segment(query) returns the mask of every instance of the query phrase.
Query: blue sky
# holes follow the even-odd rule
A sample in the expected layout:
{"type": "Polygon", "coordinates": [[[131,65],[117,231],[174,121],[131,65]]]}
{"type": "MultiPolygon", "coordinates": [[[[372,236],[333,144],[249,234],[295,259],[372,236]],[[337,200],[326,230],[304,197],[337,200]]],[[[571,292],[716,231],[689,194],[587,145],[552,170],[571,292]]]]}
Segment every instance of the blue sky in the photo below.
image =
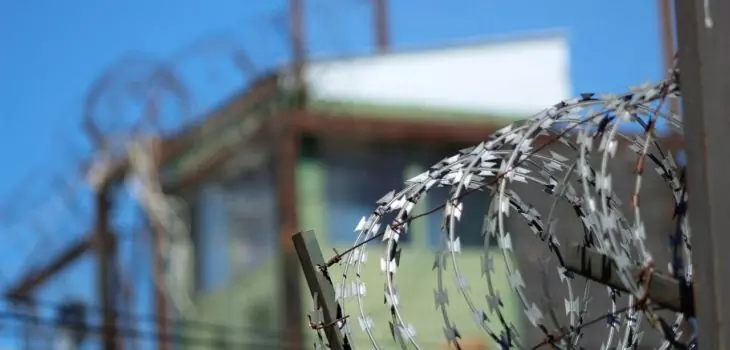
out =
{"type": "MultiPolygon", "coordinates": [[[[80,118],[85,95],[97,76],[122,57],[140,57],[164,59],[177,55],[192,43],[224,38],[245,49],[260,70],[287,61],[286,27],[276,24],[286,25],[286,2],[281,0],[254,1],[226,0],[93,1],[89,0],[44,1],[34,0],[0,0],[0,138],[6,146],[0,149],[0,157],[6,166],[0,174],[0,198],[8,198],[20,184],[31,184],[22,200],[5,201],[0,207],[0,224],[11,216],[12,208],[27,200],[34,209],[60,191],[48,184],[60,174],[72,175],[75,169],[68,165],[70,160],[83,157],[89,148],[80,133],[80,118]]],[[[392,43],[395,48],[430,46],[466,38],[472,39],[557,29],[568,32],[571,49],[571,73],[574,92],[621,92],[628,86],[658,79],[662,75],[656,2],[629,0],[596,1],[574,0],[551,1],[523,0],[498,1],[488,0],[392,0],[390,7],[392,43]]],[[[311,54],[318,57],[372,52],[373,48],[369,0],[304,0],[306,4],[307,43],[311,54]]],[[[60,247],[83,231],[88,222],[70,222],[62,213],[53,218],[24,209],[24,217],[42,216],[43,220],[24,219],[3,234],[15,243],[7,244],[14,253],[4,255],[1,271],[7,279],[14,279],[22,265],[18,260],[43,239],[45,245],[34,256],[33,260],[46,258],[51,247],[60,247]]],[[[198,56],[182,61],[177,68],[194,97],[191,114],[198,113],[220,102],[245,84],[246,80],[223,55],[203,58],[198,56]]],[[[57,281],[56,292],[47,296],[56,301],[60,291],[71,296],[87,296],[93,285],[91,260],[87,259],[57,281]]],[[[125,265],[131,262],[131,247],[127,247],[125,265]]],[[[88,200],[81,198],[82,206],[88,206],[88,200]]],[[[130,118],[122,112],[117,118],[130,118]]]]}

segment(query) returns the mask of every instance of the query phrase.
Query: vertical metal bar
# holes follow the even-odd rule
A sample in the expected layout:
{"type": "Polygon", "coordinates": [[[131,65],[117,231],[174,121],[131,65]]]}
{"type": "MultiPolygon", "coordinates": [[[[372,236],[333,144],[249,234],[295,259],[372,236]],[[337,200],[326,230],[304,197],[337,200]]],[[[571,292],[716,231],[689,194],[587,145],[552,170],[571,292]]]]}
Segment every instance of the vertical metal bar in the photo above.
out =
{"type": "MultiPolygon", "coordinates": [[[[294,250],[289,237],[290,233],[295,232],[298,221],[296,209],[296,177],[295,173],[299,150],[299,134],[292,130],[291,115],[285,115],[281,135],[280,144],[275,146],[279,148],[276,170],[277,176],[278,205],[281,224],[279,228],[279,242],[282,256],[283,298],[285,308],[283,324],[284,335],[282,339],[288,344],[284,348],[301,346],[303,339],[302,329],[300,324],[302,317],[299,275],[296,272],[297,266],[294,250]]],[[[289,0],[289,24],[295,86],[296,108],[300,108],[304,102],[304,83],[302,73],[304,63],[306,59],[303,0],[289,0]]]]}
{"type": "MultiPolygon", "coordinates": [[[[276,169],[279,213],[280,217],[279,237],[282,257],[283,299],[285,307],[283,323],[282,349],[298,349],[303,345],[302,313],[300,279],[293,244],[289,238],[292,232],[296,232],[298,223],[296,203],[296,169],[299,152],[300,134],[292,129],[291,115],[285,115],[283,123],[276,169]]],[[[304,105],[305,85],[303,78],[303,69],[306,59],[303,0],[289,0],[290,24],[290,34],[293,64],[293,72],[295,83],[296,108],[300,109],[304,105]]]]}
{"type": "MultiPolygon", "coordinates": [[[[23,330],[23,350],[31,350],[35,347],[32,345],[37,341],[34,341],[38,335],[33,333],[38,333],[38,328],[35,322],[25,322],[22,324],[23,330]]],[[[26,312],[34,316],[36,315],[36,309],[34,303],[29,300],[21,303],[17,306],[20,312],[26,312]]]]}
{"type": "Polygon", "coordinates": [[[319,266],[325,266],[325,261],[313,230],[309,231],[296,233],[292,238],[303,272],[313,298],[316,298],[315,303],[322,314],[322,322],[324,326],[324,330],[328,340],[330,348],[334,350],[341,350],[345,348],[342,336],[336,326],[338,305],[335,296],[335,291],[332,283],[326,275],[320,270],[319,266]]]}
{"type": "Polygon", "coordinates": [[[730,349],[730,263],[725,257],[730,246],[730,214],[730,164],[726,156],[730,148],[730,63],[730,1],[709,0],[710,14],[706,10],[702,0],[675,0],[677,21],[679,62],[686,147],[688,158],[688,190],[691,200],[689,217],[692,230],[693,264],[699,334],[699,346],[704,349],[730,349]],[[709,28],[705,22],[708,15],[712,15],[713,25],[709,28]]]}
{"type": "Polygon", "coordinates": [[[279,243],[282,261],[282,300],[285,306],[283,324],[283,339],[287,345],[282,348],[300,349],[303,340],[301,292],[299,268],[293,244],[291,238],[291,234],[297,231],[298,221],[296,203],[296,168],[300,141],[298,135],[291,127],[290,122],[286,120],[285,130],[281,136],[278,148],[276,173],[277,179],[279,225],[279,243]]]}
{"type": "Polygon", "coordinates": [[[110,217],[111,205],[109,195],[110,190],[109,187],[105,187],[96,194],[96,213],[97,217],[96,230],[96,237],[98,264],[98,288],[99,298],[103,311],[102,320],[103,328],[102,337],[103,349],[108,350],[114,350],[118,349],[116,325],[116,315],[115,311],[116,307],[114,286],[115,246],[114,237],[110,230],[110,217]]]}
{"type": "Polygon", "coordinates": [[[153,251],[154,279],[155,283],[154,288],[157,321],[158,343],[159,350],[168,350],[170,347],[168,329],[169,331],[168,320],[168,306],[166,292],[164,288],[165,278],[165,264],[162,257],[164,249],[162,235],[164,234],[161,225],[153,222],[153,251]]]}
{"type": "Polygon", "coordinates": [[[390,35],[389,31],[388,4],[388,0],[373,0],[373,8],[374,24],[377,48],[379,53],[384,53],[388,51],[390,47],[390,35]]]}
{"type": "Polygon", "coordinates": [[[291,43],[293,66],[296,89],[299,90],[303,87],[302,74],[301,76],[302,67],[306,59],[306,53],[304,41],[304,27],[303,4],[303,0],[289,0],[290,22],[290,31],[291,43]]]}
{"type": "MultiPolygon", "coordinates": [[[[672,0],[658,0],[659,10],[660,34],[662,45],[662,59],[663,67],[662,76],[666,76],[668,71],[673,68],[676,49],[675,46],[675,35],[672,0]]],[[[670,111],[675,114],[679,112],[679,101],[673,98],[670,102],[670,111]]]]}
{"type": "MultiPolygon", "coordinates": [[[[135,288],[134,283],[128,279],[124,281],[121,291],[123,308],[123,310],[129,311],[133,310],[133,306],[134,288],[135,288]]],[[[122,346],[126,348],[137,349],[140,347],[140,340],[136,337],[129,337],[122,342],[122,346]]],[[[127,314],[122,317],[124,327],[131,327],[137,324],[135,319],[132,314],[127,314]]],[[[122,267],[118,264],[117,267],[118,271],[122,271],[122,267]]],[[[133,267],[131,271],[136,271],[133,267]]]]}
{"type": "MultiPolygon", "coordinates": [[[[164,227],[158,222],[154,218],[150,218],[153,232],[153,250],[154,278],[155,284],[154,291],[156,308],[158,339],[158,348],[161,350],[170,350],[170,333],[167,291],[165,289],[165,263],[163,256],[165,249],[165,241],[163,237],[166,233],[164,227]]],[[[146,149],[150,150],[153,161],[154,170],[153,175],[159,177],[159,172],[163,164],[161,150],[162,145],[160,139],[150,139],[146,145],[146,149]]]]}

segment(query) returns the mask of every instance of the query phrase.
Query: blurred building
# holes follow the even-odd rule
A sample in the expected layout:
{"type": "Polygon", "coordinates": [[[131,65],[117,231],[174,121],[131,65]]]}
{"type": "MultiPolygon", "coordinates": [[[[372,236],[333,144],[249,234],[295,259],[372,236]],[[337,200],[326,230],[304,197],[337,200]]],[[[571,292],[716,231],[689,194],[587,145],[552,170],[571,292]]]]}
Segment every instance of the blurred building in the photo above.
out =
{"type": "MultiPolygon", "coordinates": [[[[294,89],[296,80],[292,71],[282,70],[266,75],[201,122],[164,145],[175,156],[164,165],[163,180],[168,191],[187,199],[195,251],[195,263],[190,272],[190,287],[195,297],[195,308],[184,317],[231,326],[219,329],[192,328],[183,330],[188,337],[243,342],[258,348],[282,348],[297,337],[287,326],[306,328],[304,315],[313,307],[306,284],[296,280],[301,274],[289,238],[295,231],[314,228],[327,255],[332,247],[345,247],[354,241],[353,229],[362,216],[368,215],[375,207],[375,201],[392,189],[401,189],[404,181],[462,148],[483,141],[493,130],[515,120],[524,118],[571,95],[567,40],[561,35],[544,35],[367,56],[307,62],[302,69],[303,91],[294,89]]],[[[437,349],[444,341],[442,325],[433,307],[433,249],[439,242],[441,215],[435,214],[412,225],[410,234],[403,239],[403,263],[398,277],[403,286],[404,311],[416,324],[419,340],[437,349]]],[[[483,243],[479,234],[488,200],[477,196],[467,198],[462,243],[466,246],[461,267],[467,275],[480,276],[479,254],[483,243]]],[[[368,283],[369,303],[366,311],[374,317],[379,340],[389,344],[388,313],[382,302],[382,280],[377,262],[383,248],[371,246],[371,261],[361,274],[368,283]]],[[[467,308],[454,308],[453,315],[467,329],[473,322],[467,308]]],[[[507,296],[505,302],[517,327],[522,313],[507,296]]],[[[446,193],[433,195],[420,211],[442,204],[446,193]]],[[[482,299],[485,293],[486,283],[473,282],[473,294],[482,299]]],[[[364,334],[355,339],[356,343],[365,344],[364,334]]],[[[312,332],[304,331],[305,336],[311,341],[312,332]]],[[[360,327],[353,325],[357,336],[360,327]]]]}

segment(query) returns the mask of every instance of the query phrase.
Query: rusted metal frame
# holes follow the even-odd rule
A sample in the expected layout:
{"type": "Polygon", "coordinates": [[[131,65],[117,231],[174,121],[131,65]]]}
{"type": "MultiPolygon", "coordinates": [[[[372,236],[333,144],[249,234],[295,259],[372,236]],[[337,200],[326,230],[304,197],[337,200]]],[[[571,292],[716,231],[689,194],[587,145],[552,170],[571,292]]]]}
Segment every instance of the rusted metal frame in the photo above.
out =
{"type": "MultiPolygon", "coordinates": [[[[279,140],[276,169],[277,185],[277,200],[280,224],[279,243],[281,250],[282,284],[283,288],[282,295],[285,305],[283,325],[283,338],[287,342],[282,348],[298,349],[303,346],[302,311],[300,279],[298,263],[291,236],[298,230],[296,187],[296,173],[300,149],[300,133],[294,128],[292,121],[295,116],[286,112],[281,125],[274,129],[280,135],[274,140],[279,140]]],[[[292,55],[292,73],[294,78],[295,108],[302,108],[305,94],[303,74],[303,68],[306,61],[305,24],[303,0],[289,0],[289,25],[292,55]]]]}
{"type": "Polygon", "coordinates": [[[726,257],[730,241],[728,230],[730,223],[730,164],[727,157],[730,143],[730,43],[730,1],[715,1],[675,0],[677,22],[678,54],[686,146],[688,161],[688,191],[691,201],[689,208],[690,225],[692,229],[693,273],[696,288],[699,347],[706,349],[730,350],[730,263],[726,257]]]}
{"type": "MultiPolygon", "coordinates": [[[[296,173],[302,136],[307,133],[326,138],[343,136],[350,137],[366,136],[368,131],[379,140],[418,140],[425,142],[436,140],[456,140],[472,141],[463,137],[472,135],[473,141],[485,139],[496,128],[490,127],[477,128],[471,127],[456,127],[452,125],[437,124],[433,126],[424,127],[422,123],[392,121],[376,118],[362,118],[352,119],[341,117],[332,117],[323,124],[312,119],[321,117],[305,111],[285,111],[271,118],[270,122],[261,130],[269,130],[275,126],[281,127],[280,134],[275,138],[281,141],[276,145],[277,151],[277,193],[279,206],[278,213],[280,220],[279,236],[282,255],[283,297],[285,301],[284,337],[287,344],[301,344],[303,337],[301,333],[302,309],[298,263],[291,239],[291,235],[298,230],[298,221],[296,203],[296,173]],[[331,133],[333,129],[340,132],[331,133]],[[300,118],[306,122],[301,124],[300,118]]],[[[186,175],[171,191],[175,191],[200,181],[211,174],[236,153],[239,147],[231,147],[212,157],[199,171],[186,175]]]]}
{"type": "MultiPolygon", "coordinates": [[[[270,74],[253,83],[250,89],[241,95],[237,95],[208,117],[203,119],[200,123],[188,126],[174,136],[160,138],[160,163],[163,164],[180,155],[208,135],[214,133],[241,116],[240,110],[246,110],[277,92],[279,88],[279,74],[270,74]]],[[[129,160],[125,157],[121,157],[110,164],[105,183],[115,183],[121,180],[126,174],[129,168],[129,160]]]]}
{"type": "MultiPolygon", "coordinates": [[[[452,124],[441,122],[413,122],[384,117],[352,116],[345,116],[313,111],[300,110],[281,113],[284,115],[291,115],[293,119],[293,127],[300,138],[305,134],[323,138],[335,138],[362,139],[372,141],[437,142],[450,142],[477,143],[485,140],[499,126],[487,125],[474,125],[452,124]]],[[[22,296],[28,294],[36,286],[42,283],[81,256],[91,246],[93,231],[87,237],[72,245],[45,266],[34,271],[6,293],[6,295],[22,296]]],[[[201,181],[237,152],[238,147],[230,147],[212,157],[197,171],[186,175],[175,185],[164,189],[173,193],[201,181]]],[[[187,143],[174,138],[162,141],[162,160],[166,161],[180,154],[187,143]]],[[[126,158],[113,163],[110,171],[108,181],[120,181],[129,167],[126,158]]],[[[678,148],[682,141],[678,135],[674,134],[662,141],[667,147],[678,148]]],[[[270,123],[279,123],[283,118],[272,116],[270,123]]],[[[185,136],[186,140],[190,140],[193,136],[185,136]]],[[[192,130],[187,135],[194,135],[192,130]]]]}
{"type": "Polygon", "coordinates": [[[280,78],[279,74],[270,74],[252,83],[250,87],[246,92],[236,95],[230,100],[214,111],[207,118],[201,118],[200,122],[186,127],[178,133],[162,140],[162,159],[163,163],[179,155],[187,149],[196,146],[197,142],[206,138],[206,136],[215,137],[220,130],[242,118],[241,111],[250,109],[280,91],[279,82],[280,78]]]}
{"type": "MultiPolygon", "coordinates": [[[[218,129],[235,118],[240,118],[239,110],[247,108],[277,91],[279,77],[276,73],[258,80],[244,96],[237,96],[213,115],[197,125],[188,127],[178,135],[161,140],[161,161],[165,162],[179,155],[210,130],[218,129]]],[[[31,272],[14,287],[9,289],[5,296],[19,297],[30,294],[33,289],[64,269],[91,248],[93,241],[94,231],[87,233],[86,237],[68,247],[51,260],[48,264],[31,272]]],[[[129,163],[126,157],[116,159],[110,163],[103,186],[121,181],[129,169],[129,163]]]]}
{"type": "Polygon", "coordinates": [[[102,319],[103,331],[101,335],[102,348],[106,350],[115,350],[121,348],[117,332],[117,317],[116,313],[118,289],[119,285],[116,270],[116,255],[117,245],[116,238],[111,231],[111,213],[112,209],[111,196],[111,186],[105,186],[96,195],[96,220],[94,239],[94,247],[97,253],[97,287],[102,310],[102,319]]]}
{"type": "MultiPolygon", "coordinates": [[[[270,115],[257,133],[250,138],[246,139],[241,139],[239,143],[232,143],[220,149],[217,153],[213,154],[196,167],[196,170],[182,175],[177,181],[162,184],[164,193],[177,193],[190,186],[194,186],[215,173],[222,166],[231,159],[252,143],[257,144],[265,142],[269,136],[268,132],[273,126],[285,119],[283,113],[275,113],[270,115]]],[[[273,145],[272,148],[277,148],[273,145]]]]}
{"type": "MultiPolygon", "coordinates": [[[[368,132],[378,140],[400,140],[404,141],[419,140],[423,142],[446,140],[450,141],[461,140],[465,142],[485,139],[496,128],[490,127],[474,128],[473,126],[461,127],[445,124],[440,124],[424,127],[422,123],[394,121],[376,118],[358,118],[332,117],[322,123],[313,119],[321,117],[302,110],[285,111],[271,118],[271,122],[261,130],[269,130],[276,125],[282,129],[276,139],[281,141],[276,145],[278,214],[280,218],[279,238],[282,255],[283,298],[285,302],[284,337],[287,344],[301,344],[303,337],[301,333],[302,311],[299,265],[291,239],[292,234],[298,230],[298,221],[296,203],[296,171],[300,150],[301,139],[305,133],[325,138],[336,137],[351,137],[366,136],[368,132]],[[473,139],[464,138],[471,135],[473,139]],[[330,130],[339,131],[334,133],[330,130]]],[[[200,181],[211,174],[226,161],[236,153],[238,147],[232,147],[213,157],[198,171],[186,175],[171,192],[200,181]]]]}
{"type": "MultiPolygon", "coordinates": [[[[382,118],[367,116],[349,117],[302,110],[288,110],[271,116],[266,125],[262,129],[262,133],[274,126],[292,122],[293,133],[298,134],[291,136],[301,139],[303,135],[310,135],[320,138],[336,138],[359,139],[370,141],[434,142],[445,142],[478,143],[486,139],[498,127],[490,125],[459,125],[444,123],[432,123],[397,120],[393,118],[382,118]]],[[[242,145],[228,147],[211,157],[194,172],[184,175],[177,183],[165,188],[165,190],[174,193],[188,186],[195,184],[215,172],[219,167],[236,154],[242,145]]]]}
{"type": "Polygon", "coordinates": [[[165,276],[165,264],[162,258],[164,246],[162,236],[164,233],[163,229],[158,223],[153,223],[153,252],[154,277],[155,285],[154,290],[155,306],[156,306],[158,346],[159,350],[170,350],[168,316],[168,303],[164,288],[165,276]]]}
{"type": "MultiPolygon", "coordinates": [[[[662,45],[662,64],[663,72],[662,76],[666,76],[673,67],[674,65],[676,49],[675,44],[674,16],[673,9],[673,0],[658,0],[660,29],[660,38],[662,45]]],[[[669,101],[669,108],[671,112],[675,114],[679,112],[679,102],[676,98],[669,101]]]]}
{"type": "Polygon", "coordinates": [[[6,298],[19,301],[30,301],[32,292],[35,287],[42,284],[61,271],[69,264],[81,256],[89,249],[93,246],[93,241],[92,237],[93,233],[90,234],[74,243],[48,263],[41,267],[29,272],[24,279],[19,282],[16,286],[9,289],[5,294],[6,298]]]}
{"type": "MultiPolygon", "coordinates": [[[[389,141],[404,142],[433,142],[477,144],[488,139],[491,134],[504,125],[492,124],[461,124],[436,121],[432,122],[420,120],[412,121],[387,117],[374,117],[365,115],[351,116],[327,112],[311,111],[292,111],[295,116],[293,122],[300,133],[322,138],[326,138],[385,142],[389,141]]],[[[660,145],[665,148],[677,151],[683,142],[681,135],[674,133],[659,138],[660,145]]],[[[549,142],[554,136],[539,136],[537,142],[549,142]]],[[[630,142],[620,137],[619,142],[630,142]]]]}
{"type": "Polygon", "coordinates": [[[304,84],[302,73],[302,69],[306,61],[306,49],[304,23],[304,11],[303,0],[289,0],[289,25],[292,55],[293,71],[295,82],[295,91],[300,92],[303,90],[304,84]]]}
{"type": "Polygon", "coordinates": [[[388,11],[388,0],[372,0],[374,23],[376,43],[376,46],[379,53],[386,53],[390,48],[389,18],[388,11]]]}
{"type": "Polygon", "coordinates": [[[111,203],[109,198],[111,189],[109,185],[105,185],[95,196],[95,215],[97,219],[94,229],[87,237],[81,240],[64,251],[43,268],[38,269],[22,280],[17,287],[11,289],[6,293],[7,297],[26,303],[32,303],[32,290],[46,281],[80,257],[91,248],[97,252],[97,287],[102,308],[102,315],[103,331],[101,335],[103,348],[107,350],[120,349],[116,328],[117,316],[115,310],[119,283],[116,268],[116,252],[117,248],[116,239],[110,228],[111,203]]]}
{"type": "MultiPolygon", "coordinates": [[[[34,323],[28,322],[24,323],[22,332],[23,340],[23,349],[29,350],[33,350],[34,340],[39,338],[37,330],[37,325],[34,323]]],[[[31,315],[35,315],[37,311],[36,305],[31,299],[26,302],[15,306],[22,309],[21,313],[22,312],[26,312],[31,315]]]]}
{"type": "Polygon", "coordinates": [[[431,142],[452,142],[477,143],[485,140],[499,127],[493,124],[480,124],[476,125],[441,122],[431,122],[422,120],[414,121],[405,120],[386,116],[378,117],[363,115],[356,115],[336,114],[327,112],[300,110],[302,111],[293,111],[295,127],[302,133],[324,138],[343,138],[373,141],[431,142]]]}
{"type": "Polygon", "coordinates": [[[283,123],[279,125],[281,129],[277,130],[279,134],[275,139],[279,141],[277,146],[276,161],[276,177],[277,199],[279,219],[279,244],[281,255],[282,281],[282,298],[285,306],[283,324],[283,338],[287,343],[281,348],[297,349],[303,345],[301,287],[299,269],[299,264],[291,237],[298,229],[299,222],[298,217],[296,191],[296,172],[300,151],[301,135],[293,126],[291,122],[292,115],[287,115],[283,123]]]}

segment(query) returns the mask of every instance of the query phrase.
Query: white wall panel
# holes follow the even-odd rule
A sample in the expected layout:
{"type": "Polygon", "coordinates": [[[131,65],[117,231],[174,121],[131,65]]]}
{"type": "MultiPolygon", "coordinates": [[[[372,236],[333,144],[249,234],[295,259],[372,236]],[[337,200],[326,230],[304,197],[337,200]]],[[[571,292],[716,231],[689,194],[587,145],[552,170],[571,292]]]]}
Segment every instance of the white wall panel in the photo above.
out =
{"type": "Polygon", "coordinates": [[[529,114],[550,106],[570,95],[569,50],[565,36],[544,36],[528,39],[506,40],[474,45],[397,53],[368,57],[312,62],[304,69],[312,99],[319,100],[344,101],[370,104],[462,110],[468,112],[501,113],[508,115],[520,115],[529,114]]]}

